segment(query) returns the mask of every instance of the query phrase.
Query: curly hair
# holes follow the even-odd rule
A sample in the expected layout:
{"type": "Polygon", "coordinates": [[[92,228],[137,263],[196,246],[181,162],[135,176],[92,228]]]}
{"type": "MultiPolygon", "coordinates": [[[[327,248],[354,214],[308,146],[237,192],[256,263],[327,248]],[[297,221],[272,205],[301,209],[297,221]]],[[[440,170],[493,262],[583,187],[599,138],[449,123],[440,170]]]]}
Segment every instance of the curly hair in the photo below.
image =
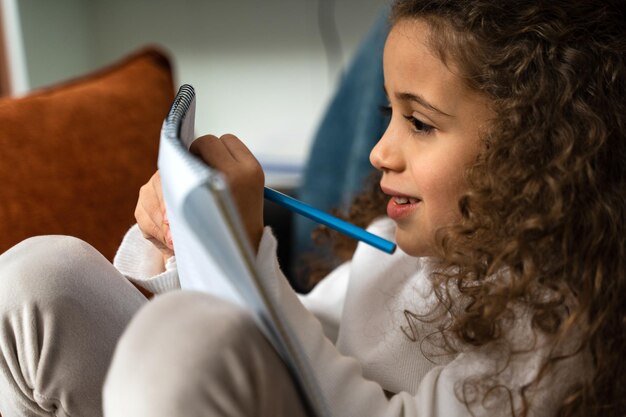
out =
{"type": "MultiPolygon", "coordinates": [[[[459,201],[462,223],[439,232],[440,272],[435,277],[437,295],[452,316],[446,330],[462,343],[482,347],[498,340],[513,305],[523,305],[531,311],[533,329],[549,336],[553,348],[534,381],[522,389],[523,405],[518,414],[527,415],[529,407],[525,397],[558,362],[585,350],[591,353],[593,373],[558,405],[558,416],[622,416],[626,414],[626,328],[626,250],[626,64],[626,3],[622,1],[536,0],[397,0],[392,9],[391,24],[404,19],[422,19],[432,28],[429,44],[444,63],[454,63],[469,88],[489,98],[497,115],[484,139],[484,151],[467,173],[468,190],[459,201]],[[580,342],[576,350],[563,355],[561,346],[574,335],[580,342]],[[505,270],[507,279],[492,279],[505,270]],[[459,298],[449,294],[462,294],[463,305],[459,307],[459,298]],[[576,303],[566,302],[574,296],[576,303]]],[[[383,213],[384,204],[363,204],[367,201],[381,201],[379,189],[374,188],[359,198],[358,207],[347,217],[362,225],[383,213]]],[[[345,241],[337,241],[344,258],[351,253],[345,241]]]]}

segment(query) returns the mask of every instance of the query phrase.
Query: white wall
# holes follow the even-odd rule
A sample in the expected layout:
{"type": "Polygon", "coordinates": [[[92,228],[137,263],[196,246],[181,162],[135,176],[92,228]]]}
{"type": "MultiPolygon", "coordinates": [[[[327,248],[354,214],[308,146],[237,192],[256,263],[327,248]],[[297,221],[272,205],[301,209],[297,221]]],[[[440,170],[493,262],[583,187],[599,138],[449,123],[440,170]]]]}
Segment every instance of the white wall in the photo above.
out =
{"type": "MultiPolygon", "coordinates": [[[[318,26],[318,2],[325,0],[19,0],[29,78],[32,87],[37,87],[80,74],[110,62],[147,43],[163,45],[174,57],[177,81],[194,85],[198,95],[197,134],[231,132],[240,136],[260,158],[300,162],[305,159],[312,135],[335,85],[336,74],[329,74],[329,67],[318,26]]],[[[337,0],[333,11],[343,50],[343,64],[347,61],[387,0],[337,0]]]]}
{"type": "Polygon", "coordinates": [[[24,46],[27,64],[29,85],[31,89],[40,87],[85,73],[97,67],[97,52],[95,46],[96,33],[93,29],[92,12],[92,2],[81,0],[60,0],[56,1],[34,0],[17,0],[20,15],[24,46]]]}

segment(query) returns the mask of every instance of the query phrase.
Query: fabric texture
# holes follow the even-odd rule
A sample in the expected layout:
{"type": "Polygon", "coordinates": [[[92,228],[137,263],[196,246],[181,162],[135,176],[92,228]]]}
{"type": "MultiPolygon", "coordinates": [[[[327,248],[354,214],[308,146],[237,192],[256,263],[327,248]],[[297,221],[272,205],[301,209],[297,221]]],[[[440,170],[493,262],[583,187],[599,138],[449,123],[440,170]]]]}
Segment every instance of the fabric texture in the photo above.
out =
{"type": "Polygon", "coordinates": [[[125,277],[135,285],[144,289],[153,294],[159,294],[180,288],[180,283],[178,277],[176,266],[176,261],[174,256],[170,257],[164,265],[161,253],[151,242],[144,238],[137,224],[135,224],[125,235],[119,248],[114,258],[113,264],[125,277]]]}
{"type": "Polygon", "coordinates": [[[0,256],[0,412],[3,417],[94,417],[101,416],[102,386],[117,341],[132,316],[147,300],[105,258],[86,242],[67,236],[40,236],[25,240],[0,256]]]}
{"type": "Polygon", "coordinates": [[[133,213],[139,189],[155,171],[160,128],[174,95],[172,72],[168,57],[158,49],[148,48],[134,54],[109,67],[77,79],[37,91],[25,97],[0,99],[0,206],[0,254],[27,237],[45,234],[58,234],[76,236],[90,243],[111,260],[125,231],[134,223],[133,213]]]}
{"type": "Polygon", "coordinates": [[[119,342],[104,388],[104,415],[108,417],[164,417],[179,416],[192,417],[215,416],[244,417],[306,417],[303,404],[286,367],[256,326],[248,312],[235,305],[206,294],[186,291],[175,291],[158,297],[141,310],[133,320],[119,342]]]}

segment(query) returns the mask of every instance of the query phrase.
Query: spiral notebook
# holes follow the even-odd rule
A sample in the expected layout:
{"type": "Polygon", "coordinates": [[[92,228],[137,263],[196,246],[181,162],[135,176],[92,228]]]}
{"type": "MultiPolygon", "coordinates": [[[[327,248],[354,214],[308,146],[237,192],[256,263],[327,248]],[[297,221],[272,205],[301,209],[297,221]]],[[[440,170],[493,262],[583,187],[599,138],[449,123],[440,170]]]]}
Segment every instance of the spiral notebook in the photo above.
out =
{"type": "Polygon", "coordinates": [[[326,417],[331,415],[325,399],[302,347],[287,318],[282,314],[279,300],[274,300],[263,276],[255,267],[254,255],[226,182],[221,173],[210,167],[188,150],[194,140],[195,94],[193,87],[184,84],[177,94],[169,113],[162,126],[158,161],[165,203],[172,234],[180,282],[183,289],[203,291],[231,301],[250,311],[258,326],[285,362],[312,416],[326,417]]]}

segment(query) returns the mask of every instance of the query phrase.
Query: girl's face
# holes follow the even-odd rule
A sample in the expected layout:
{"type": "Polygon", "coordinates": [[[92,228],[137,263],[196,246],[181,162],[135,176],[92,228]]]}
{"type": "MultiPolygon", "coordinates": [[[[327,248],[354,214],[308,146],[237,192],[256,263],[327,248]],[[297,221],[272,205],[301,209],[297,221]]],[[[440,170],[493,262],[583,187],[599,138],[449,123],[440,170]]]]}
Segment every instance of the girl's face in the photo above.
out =
{"type": "Polygon", "coordinates": [[[392,111],[391,121],[386,131],[370,154],[370,162],[382,173],[381,188],[390,198],[386,213],[397,223],[396,242],[402,250],[413,256],[430,256],[434,254],[435,235],[438,229],[461,220],[458,201],[466,186],[465,171],[476,159],[481,148],[480,134],[486,127],[493,114],[484,97],[467,89],[453,65],[446,66],[426,45],[430,32],[427,23],[417,20],[400,20],[393,27],[387,39],[384,51],[384,68],[385,88],[392,111]]]}

